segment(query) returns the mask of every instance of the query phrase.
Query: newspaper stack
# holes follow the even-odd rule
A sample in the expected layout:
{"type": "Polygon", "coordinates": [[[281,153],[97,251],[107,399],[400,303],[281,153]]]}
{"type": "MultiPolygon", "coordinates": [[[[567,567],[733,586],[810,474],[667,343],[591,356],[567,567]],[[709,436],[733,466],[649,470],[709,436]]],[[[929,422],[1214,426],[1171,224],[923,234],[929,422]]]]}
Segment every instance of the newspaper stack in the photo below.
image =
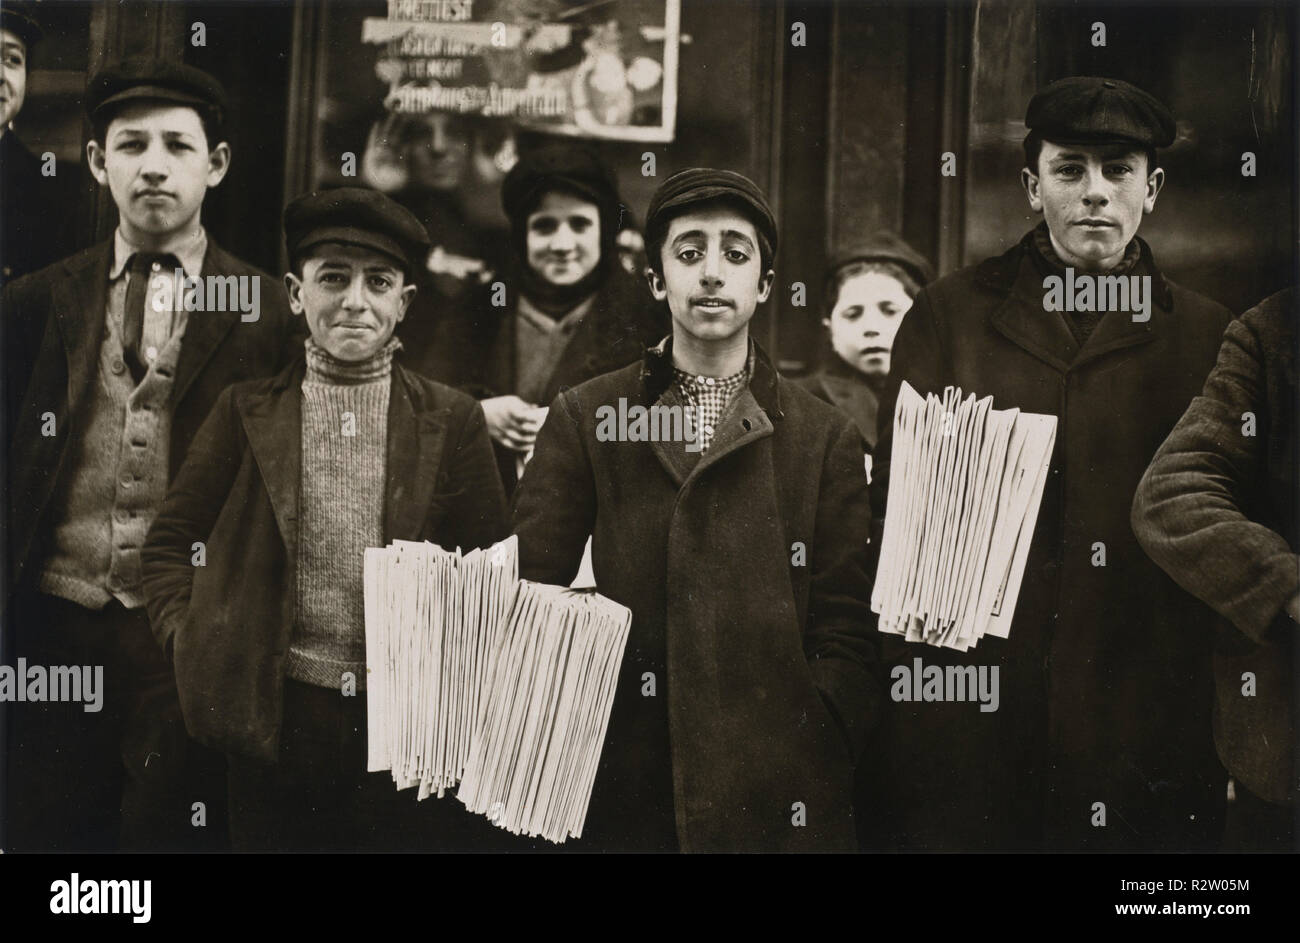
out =
{"type": "Polygon", "coordinates": [[[904,635],[906,639],[967,651],[986,634],[1007,639],[1047,476],[1056,432],[1057,417],[992,408],[992,397],[962,396],[961,389],[948,387],[941,399],[932,393],[923,398],[904,381],[896,401],[887,512],[872,602],[882,632],[904,635]]]}
{"type": "Polygon", "coordinates": [[[631,622],[631,611],[599,595],[522,581],[512,614],[506,640],[497,655],[485,711],[481,713],[458,797],[470,811],[486,814],[497,824],[515,834],[538,835],[557,843],[581,834],[613,702],[621,661],[631,622]]]}
{"type": "Polygon", "coordinates": [[[471,811],[484,813],[501,828],[557,842],[580,836],[604,738],[631,619],[630,611],[601,596],[518,580],[517,540],[512,537],[486,550],[460,554],[426,543],[397,541],[384,548],[368,548],[365,557],[368,761],[369,771],[390,770],[398,790],[417,786],[420,800],[460,785],[459,798],[471,811]]]}

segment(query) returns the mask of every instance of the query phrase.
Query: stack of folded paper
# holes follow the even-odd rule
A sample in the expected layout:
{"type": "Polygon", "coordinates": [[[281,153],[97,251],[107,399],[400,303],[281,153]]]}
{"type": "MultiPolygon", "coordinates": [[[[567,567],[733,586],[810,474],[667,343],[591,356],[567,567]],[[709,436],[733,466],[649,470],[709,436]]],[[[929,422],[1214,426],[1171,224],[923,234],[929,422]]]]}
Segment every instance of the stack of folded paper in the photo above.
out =
{"type": "Polygon", "coordinates": [[[420,800],[460,784],[458,797],[471,811],[483,813],[504,829],[557,842],[580,836],[602,746],[631,619],[630,610],[598,595],[518,580],[517,541],[512,537],[486,550],[460,554],[426,543],[398,541],[385,548],[369,548],[365,555],[368,739],[368,770],[391,770],[398,789],[418,786],[420,800]]]}
{"type": "Polygon", "coordinates": [[[992,407],[992,397],[961,396],[961,389],[947,388],[942,398],[929,394],[924,399],[905,381],[896,400],[886,518],[872,600],[881,631],[903,635],[908,639],[966,651],[986,634],[1007,639],[1049,468],[1056,430],[1056,417],[992,407]]]}

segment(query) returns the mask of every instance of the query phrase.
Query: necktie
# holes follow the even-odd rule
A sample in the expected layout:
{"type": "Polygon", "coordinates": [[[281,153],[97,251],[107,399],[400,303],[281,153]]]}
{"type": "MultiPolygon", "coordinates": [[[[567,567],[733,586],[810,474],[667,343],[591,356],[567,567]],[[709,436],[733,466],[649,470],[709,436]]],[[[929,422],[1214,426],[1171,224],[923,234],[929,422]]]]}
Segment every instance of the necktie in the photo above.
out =
{"type": "Polygon", "coordinates": [[[123,331],[122,342],[124,359],[137,385],[143,378],[148,366],[140,350],[147,307],[151,303],[153,294],[150,290],[150,281],[160,274],[170,279],[175,268],[179,265],[173,255],[137,252],[128,261],[129,276],[123,314],[123,331]]]}

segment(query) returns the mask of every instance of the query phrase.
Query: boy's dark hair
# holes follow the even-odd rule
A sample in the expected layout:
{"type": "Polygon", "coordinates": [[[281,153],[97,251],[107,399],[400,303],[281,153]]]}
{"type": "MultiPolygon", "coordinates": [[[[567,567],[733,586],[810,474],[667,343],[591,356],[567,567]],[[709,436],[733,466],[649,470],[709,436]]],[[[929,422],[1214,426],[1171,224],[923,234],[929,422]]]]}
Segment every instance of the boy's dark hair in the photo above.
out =
{"type": "MultiPolygon", "coordinates": [[[[1035,176],[1039,176],[1038,159],[1041,153],[1042,145],[1045,139],[1036,131],[1031,130],[1024,139],[1023,146],[1025,165],[1035,176]]],[[[1146,172],[1149,176],[1157,167],[1157,151],[1153,148],[1134,143],[1133,149],[1142,153],[1146,156],[1147,163],[1146,172]]]]}
{"type": "Polygon", "coordinates": [[[772,269],[775,261],[773,248],[764,231],[764,224],[754,209],[745,200],[724,195],[670,209],[658,215],[645,232],[645,245],[649,266],[658,276],[663,277],[662,251],[671,222],[678,217],[711,205],[723,205],[737,212],[752,223],[757,237],[763,274],[772,269]]]}
{"type": "Polygon", "coordinates": [[[190,107],[198,114],[206,139],[207,147],[209,152],[224,140],[224,131],[221,112],[219,108],[196,105],[184,105],[164,99],[153,101],[149,99],[132,99],[99,108],[91,120],[93,138],[101,147],[105,146],[107,131],[113,120],[127,107],[144,103],[160,108],[169,107],[190,107]]]}

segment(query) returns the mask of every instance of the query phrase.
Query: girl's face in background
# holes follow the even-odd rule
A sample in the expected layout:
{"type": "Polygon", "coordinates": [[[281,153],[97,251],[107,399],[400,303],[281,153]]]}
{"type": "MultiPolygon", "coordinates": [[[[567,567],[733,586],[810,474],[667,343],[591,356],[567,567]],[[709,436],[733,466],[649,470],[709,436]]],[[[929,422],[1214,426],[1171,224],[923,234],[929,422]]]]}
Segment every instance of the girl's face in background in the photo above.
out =
{"type": "Polygon", "coordinates": [[[881,272],[867,272],[850,276],[843,281],[829,318],[823,321],[829,327],[832,346],[838,356],[857,371],[869,376],[883,376],[889,373],[891,351],[897,331],[913,301],[901,282],[891,275],[881,272]]]}

